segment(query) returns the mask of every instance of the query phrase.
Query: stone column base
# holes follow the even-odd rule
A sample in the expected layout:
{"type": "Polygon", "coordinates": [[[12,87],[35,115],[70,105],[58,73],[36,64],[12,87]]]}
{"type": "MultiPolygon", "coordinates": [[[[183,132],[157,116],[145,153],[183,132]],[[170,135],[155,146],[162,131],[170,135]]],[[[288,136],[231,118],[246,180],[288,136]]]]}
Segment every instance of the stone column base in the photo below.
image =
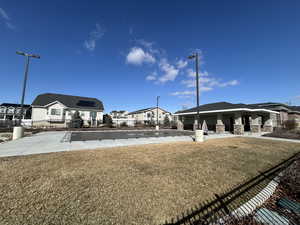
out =
{"type": "Polygon", "coordinates": [[[216,133],[218,134],[226,132],[225,131],[225,125],[217,124],[216,125],[216,133]]]}
{"type": "Polygon", "coordinates": [[[181,121],[177,121],[177,130],[181,130],[179,131],[184,130],[183,123],[181,121]]]}
{"type": "MultiPolygon", "coordinates": [[[[198,126],[197,123],[194,123],[193,125],[193,129],[194,131],[198,130],[198,126]]],[[[199,130],[201,130],[201,123],[199,126],[199,130]]]]}
{"type": "Polygon", "coordinates": [[[266,132],[273,132],[273,126],[270,125],[266,125],[263,127],[263,131],[266,132]]]}
{"type": "Polygon", "coordinates": [[[260,133],[261,131],[261,125],[250,125],[250,129],[252,133],[260,133]]]}
{"type": "Polygon", "coordinates": [[[244,133],[244,125],[236,124],[234,124],[234,134],[237,135],[243,135],[244,133]]]}

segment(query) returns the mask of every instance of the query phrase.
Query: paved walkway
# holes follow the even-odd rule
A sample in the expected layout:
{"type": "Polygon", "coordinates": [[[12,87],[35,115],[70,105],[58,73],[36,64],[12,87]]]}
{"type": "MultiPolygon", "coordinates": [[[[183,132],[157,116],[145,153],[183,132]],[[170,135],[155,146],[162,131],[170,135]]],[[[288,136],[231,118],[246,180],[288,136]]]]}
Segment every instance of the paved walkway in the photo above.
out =
{"type": "Polygon", "coordinates": [[[107,147],[113,147],[135,145],[145,144],[160,143],[172,142],[181,141],[191,141],[193,140],[191,136],[166,137],[152,138],[125,139],[114,140],[90,141],[80,141],[68,142],[68,136],[69,132],[43,132],[37,134],[20,139],[3,143],[0,143],[0,157],[11,156],[26,155],[43,153],[58,152],[75,150],[92,149],[107,147]]]}
{"type": "MultiPolygon", "coordinates": [[[[37,134],[20,139],[3,143],[0,143],[0,157],[26,155],[44,153],[57,152],[77,150],[92,149],[108,147],[113,147],[135,145],[145,144],[160,143],[183,141],[191,141],[194,139],[190,136],[167,137],[151,138],[125,139],[114,140],[90,141],[80,141],[68,142],[69,138],[69,132],[43,132],[37,134]]],[[[245,135],[241,137],[247,137],[264,139],[280,141],[286,141],[300,143],[300,140],[284,139],[279,138],[263,137],[257,134],[258,135],[245,135]]],[[[238,137],[237,135],[229,134],[212,134],[204,137],[207,140],[221,138],[225,138],[238,137]]]]}

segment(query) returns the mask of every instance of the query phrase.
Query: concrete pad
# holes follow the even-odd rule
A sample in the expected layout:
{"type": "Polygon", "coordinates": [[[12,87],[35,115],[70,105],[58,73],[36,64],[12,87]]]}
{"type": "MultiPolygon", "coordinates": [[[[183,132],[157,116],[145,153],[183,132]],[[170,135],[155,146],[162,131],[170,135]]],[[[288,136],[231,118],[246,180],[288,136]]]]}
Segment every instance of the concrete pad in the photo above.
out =
{"type": "Polygon", "coordinates": [[[157,143],[161,143],[181,141],[192,141],[192,137],[188,136],[169,137],[149,138],[138,138],[114,140],[106,140],[100,141],[96,140],[92,141],[83,141],[69,142],[68,137],[70,132],[56,131],[58,132],[44,132],[12,141],[0,143],[0,157],[13,156],[25,155],[65,151],[91,149],[112,147],[123,146],[136,145],[157,143]]]}

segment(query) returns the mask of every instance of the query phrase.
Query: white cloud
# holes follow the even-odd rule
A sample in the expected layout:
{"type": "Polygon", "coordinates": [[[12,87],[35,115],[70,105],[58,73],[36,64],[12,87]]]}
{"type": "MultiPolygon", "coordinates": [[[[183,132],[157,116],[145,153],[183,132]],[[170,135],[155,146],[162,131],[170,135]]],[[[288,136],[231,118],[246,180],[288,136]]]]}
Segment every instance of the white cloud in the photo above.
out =
{"type": "Polygon", "coordinates": [[[154,63],[156,61],[155,59],[150,53],[146,52],[141,48],[137,47],[132,47],[126,58],[126,62],[130,64],[138,65],[142,65],[144,63],[154,63]]]}
{"type": "Polygon", "coordinates": [[[240,83],[236,80],[234,80],[230,81],[221,83],[219,81],[218,86],[220,87],[235,86],[239,84],[240,83]]]}
{"type": "Polygon", "coordinates": [[[176,64],[177,66],[177,68],[181,69],[187,66],[188,62],[185,60],[180,59],[176,64]]]}
{"type": "Polygon", "coordinates": [[[95,50],[97,41],[103,37],[105,33],[104,27],[103,29],[99,24],[96,24],[96,28],[92,31],[90,33],[88,39],[84,41],[84,47],[89,51],[93,51],[95,50]]]}
{"type": "Polygon", "coordinates": [[[195,91],[176,91],[178,92],[174,92],[169,95],[176,96],[184,96],[195,95],[195,91]]]}
{"type": "Polygon", "coordinates": [[[11,19],[10,18],[4,9],[0,8],[0,18],[2,18],[2,21],[3,19],[5,26],[6,24],[6,27],[12,30],[15,30],[15,26],[10,22],[11,19]]]}
{"type": "Polygon", "coordinates": [[[151,73],[150,75],[146,76],[146,80],[151,81],[153,81],[157,79],[157,73],[155,72],[151,73]]]}
{"type": "MultiPolygon", "coordinates": [[[[189,77],[196,77],[196,73],[192,68],[191,70],[190,68],[186,70],[188,78],[189,77]]],[[[206,70],[202,72],[201,70],[199,73],[199,77],[208,76],[209,76],[208,72],[206,70]]]]}
{"type": "Polygon", "coordinates": [[[5,11],[4,9],[0,8],[0,14],[2,18],[6,20],[10,20],[10,19],[8,15],[5,11]]]}
{"type": "Polygon", "coordinates": [[[136,40],[137,43],[145,47],[151,49],[149,48],[153,48],[152,47],[154,43],[154,42],[145,41],[144,39],[143,39],[136,40]]]}
{"type": "Polygon", "coordinates": [[[164,74],[159,78],[159,81],[162,83],[164,83],[168,81],[174,81],[177,76],[179,73],[179,69],[176,69],[175,66],[172,65],[168,63],[167,59],[164,58],[160,61],[159,66],[159,67],[164,74]]]}
{"type": "Polygon", "coordinates": [[[129,30],[129,34],[132,35],[133,33],[133,27],[130,27],[129,30]]]}
{"type": "MultiPolygon", "coordinates": [[[[233,80],[225,82],[222,82],[221,80],[211,76],[209,74],[207,71],[204,71],[199,73],[199,84],[202,91],[209,91],[213,89],[215,87],[221,87],[234,86],[239,84],[240,83],[236,80],[233,80]]],[[[195,73],[192,69],[188,69],[186,70],[187,74],[187,78],[188,77],[191,79],[184,80],[183,79],[181,83],[183,84],[187,87],[190,88],[194,88],[196,85],[195,73]]]]}

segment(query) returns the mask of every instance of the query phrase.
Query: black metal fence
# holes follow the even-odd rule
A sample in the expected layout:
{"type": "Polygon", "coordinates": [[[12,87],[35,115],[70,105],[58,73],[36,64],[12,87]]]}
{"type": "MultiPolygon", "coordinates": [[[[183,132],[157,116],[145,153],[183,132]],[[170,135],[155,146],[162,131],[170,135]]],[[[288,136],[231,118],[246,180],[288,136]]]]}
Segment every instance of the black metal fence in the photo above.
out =
{"type": "Polygon", "coordinates": [[[18,120],[0,120],[0,128],[11,128],[15,126],[19,126],[20,125],[20,121],[18,120]]]}
{"type": "Polygon", "coordinates": [[[277,209],[272,208],[272,212],[277,211],[276,213],[271,215],[269,210],[262,210],[258,216],[260,217],[253,220],[253,218],[258,214],[255,214],[257,207],[262,205],[264,201],[270,197],[279,183],[278,179],[283,171],[291,165],[299,157],[299,153],[298,153],[277,165],[261,173],[253,178],[242,183],[220,194],[216,194],[213,198],[198,205],[188,210],[175,218],[165,222],[164,225],[184,225],[182,224],[190,225],[223,224],[299,224],[300,218],[299,214],[292,213],[287,210],[277,209]]]}

